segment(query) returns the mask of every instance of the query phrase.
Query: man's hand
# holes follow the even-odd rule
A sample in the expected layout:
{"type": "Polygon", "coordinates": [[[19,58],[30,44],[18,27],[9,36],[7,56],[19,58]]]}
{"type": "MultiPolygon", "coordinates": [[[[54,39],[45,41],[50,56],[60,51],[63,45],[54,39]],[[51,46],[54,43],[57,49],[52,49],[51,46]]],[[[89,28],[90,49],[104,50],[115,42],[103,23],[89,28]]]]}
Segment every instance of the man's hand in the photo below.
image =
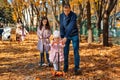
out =
{"type": "Polygon", "coordinates": [[[65,38],[62,39],[63,44],[65,44],[67,40],[66,36],[65,38]]]}

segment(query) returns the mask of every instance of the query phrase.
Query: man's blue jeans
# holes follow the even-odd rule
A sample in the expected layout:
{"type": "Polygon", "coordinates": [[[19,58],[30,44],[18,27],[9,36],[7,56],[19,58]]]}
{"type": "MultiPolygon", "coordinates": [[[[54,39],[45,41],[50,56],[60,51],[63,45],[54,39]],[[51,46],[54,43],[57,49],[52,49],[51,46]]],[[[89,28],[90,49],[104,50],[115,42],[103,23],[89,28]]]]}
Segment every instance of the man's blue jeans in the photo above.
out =
{"type": "Polygon", "coordinates": [[[68,70],[69,64],[68,66],[68,62],[69,48],[71,40],[72,42],[72,43],[74,51],[74,62],[75,68],[74,69],[75,71],[79,69],[79,63],[80,65],[79,61],[80,62],[79,49],[79,38],[77,34],[76,36],[70,37],[68,37],[64,48],[64,71],[67,72],[68,70]]]}

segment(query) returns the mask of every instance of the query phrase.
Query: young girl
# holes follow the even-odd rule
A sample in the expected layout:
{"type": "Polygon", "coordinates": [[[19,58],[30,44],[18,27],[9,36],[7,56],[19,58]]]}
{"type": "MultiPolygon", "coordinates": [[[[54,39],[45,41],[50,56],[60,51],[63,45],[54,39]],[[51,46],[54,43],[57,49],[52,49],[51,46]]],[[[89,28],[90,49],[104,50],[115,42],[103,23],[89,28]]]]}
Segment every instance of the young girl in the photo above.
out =
{"type": "Polygon", "coordinates": [[[54,31],[54,33],[53,33],[53,41],[51,42],[51,50],[50,50],[50,56],[49,56],[50,62],[52,62],[53,63],[54,69],[55,70],[54,72],[53,75],[56,75],[57,72],[58,71],[60,70],[60,64],[62,61],[64,61],[63,48],[64,48],[64,44],[62,42],[60,38],[60,32],[56,30],[54,31]],[[59,63],[59,62],[61,62],[59,63]],[[59,56],[58,56],[59,55],[59,56]],[[59,60],[59,61],[58,61],[59,60]]]}
{"type": "Polygon", "coordinates": [[[43,16],[45,17],[42,17],[42,19],[40,23],[40,25],[37,29],[38,43],[37,48],[40,52],[40,59],[39,66],[43,66],[46,65],[44,59],[44,52],[46,52],[46,57],[48,64],[48,66],[51,66],[49,59],[49,55],[48,52],[50,48],[50,44],[49,46],[50,42],[50,38],[49,40],[51,33],[51,32],[49,24],[47,17],[43,16]]]}
{"type": "Polygon", "coordinates": [[[17,24],[16,33],[16,40],[19,41],[24,41],[25,37],[28,33],[28,31],[23,27],[21,23],[19,23],[17,24]]]}

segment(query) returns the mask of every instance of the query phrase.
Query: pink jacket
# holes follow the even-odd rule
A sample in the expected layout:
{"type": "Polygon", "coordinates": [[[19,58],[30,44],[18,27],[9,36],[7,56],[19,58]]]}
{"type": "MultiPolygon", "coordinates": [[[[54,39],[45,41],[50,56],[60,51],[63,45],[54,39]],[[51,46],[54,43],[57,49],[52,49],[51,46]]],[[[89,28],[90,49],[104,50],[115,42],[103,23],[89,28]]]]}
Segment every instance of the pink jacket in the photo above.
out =
{"type": "Polygon", "coordinates": [[[47,30],[43,27],[41,31],[38,26],[37,31],[38,40],[37,49],[41,52],[43,52],[43,46],[44,44],[44,49],[45,51],[49,51],[50,50],[50,46],[49,43],[50,45],[50,40],[49,39],[51,35],[51,31],[49,30],[47,30]]]}
{"type": "Polygon", "coordinates": [[[64,61],[64,57],[63,50],[64,46],[60,40],[59,44],[56,44],[56,43],[52,45],[51,46],[49,58],[50,62],[54,63],[58,63],[58,52],[59,54],[59,60],[60,62],[64,61]]]}

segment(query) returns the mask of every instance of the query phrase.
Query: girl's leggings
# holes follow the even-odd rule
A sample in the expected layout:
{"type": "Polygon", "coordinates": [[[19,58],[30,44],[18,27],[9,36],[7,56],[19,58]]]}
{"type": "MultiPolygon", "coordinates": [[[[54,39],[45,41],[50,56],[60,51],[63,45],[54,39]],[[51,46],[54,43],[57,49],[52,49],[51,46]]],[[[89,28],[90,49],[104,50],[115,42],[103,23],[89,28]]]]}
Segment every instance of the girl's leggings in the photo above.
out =
{"type": "MultiPolygon", "coordinates": [[[[45,61],[44,56],[44,52],[42,53],[40,53],[40,60],[41,66],[45,61]]],[[[49,55],[47,51],[46,54],[46,58],[48,63],[50,63],[49,59],[49,55]]]]}
{"type": "Polygon", "coordinates": [[[57,71],[58,71],[59,68],[60,70],[60,63],[58,67],[58,63],[53,63],[54,70],[57,71]]]}

